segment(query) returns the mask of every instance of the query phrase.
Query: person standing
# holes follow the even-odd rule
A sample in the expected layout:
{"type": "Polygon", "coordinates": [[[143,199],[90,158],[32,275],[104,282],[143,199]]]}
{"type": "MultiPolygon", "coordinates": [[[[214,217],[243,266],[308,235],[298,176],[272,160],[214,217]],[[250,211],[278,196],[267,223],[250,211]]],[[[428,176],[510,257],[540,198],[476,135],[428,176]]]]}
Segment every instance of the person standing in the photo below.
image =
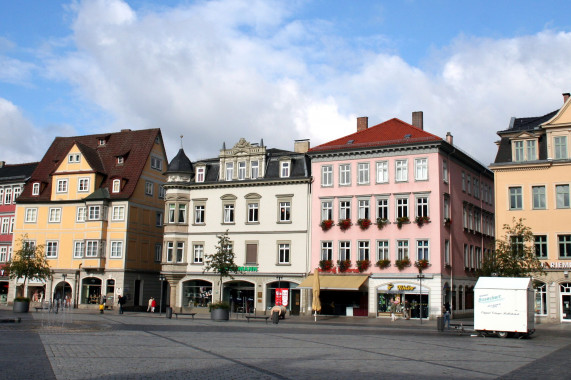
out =
{"type": "Polygon", "coordinates": [[[404,306],[404,316],[406,320],[409,320],[410,318],[410,303],[409,301],[405,299],[404,306]]]}
{"type": "Polygon", "coordinates": [[[150,312],[152,307],[152,305],[153,297],[150,297],[148,303],[147,313],[148,312],[150,312]]]}
{"type": "Polygon", "coordinates": [[[443,307],[442,309],[444,318],[444,328],[446,329],[450,329],[450,318],[451,316],[449,303],[446,303],[443,307]]]}
{"type": "Polygon", "coordinates": [[[155,301],[154,297],[151,297],[151,312],[153,313],[155,312],[156,304],[156,299],[155,301]]]}
{"type": "Polygon", "coordinates": [[[125,296],[119,295],[118,301],[119,307],[119,314],[123,314],[123,306],[126,302],[125,296]]]}
{"type": "Polygon", "coordinates": [[[396,315],[397,303],[396,299],[393,299],[391,302],[390,308],[391,316],[391,321],[395,321],[396,319],[396,315]]]}

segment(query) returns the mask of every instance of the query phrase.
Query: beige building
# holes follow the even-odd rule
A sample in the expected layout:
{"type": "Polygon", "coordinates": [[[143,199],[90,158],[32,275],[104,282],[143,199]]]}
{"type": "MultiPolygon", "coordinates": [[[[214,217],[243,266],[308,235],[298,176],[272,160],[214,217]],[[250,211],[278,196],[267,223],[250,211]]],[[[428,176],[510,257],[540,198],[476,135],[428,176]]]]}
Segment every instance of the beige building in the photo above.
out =
{"type": "Polygon", "coordinates": [[[497,133],[502,138],[498,143],[498,151],[495,162],[489,167],[495,175],[496,215],[496,236],[503,236],[502,225],[512,223],[513,218],[525,218],[525,224],[531,228],[535,237],[536,255],[543,263],[547,275],[535,277],[536,299],[536,314],[540,320],[571,322],[571,281],[568,274],[571,269],[571,213],[570,196],[571,174],[571,154],[569,143],[571,136],[571,102],[568,94],[564,94],[564,104],[562,108],[540,117],[512,118],[508,129],[497,133]]]}

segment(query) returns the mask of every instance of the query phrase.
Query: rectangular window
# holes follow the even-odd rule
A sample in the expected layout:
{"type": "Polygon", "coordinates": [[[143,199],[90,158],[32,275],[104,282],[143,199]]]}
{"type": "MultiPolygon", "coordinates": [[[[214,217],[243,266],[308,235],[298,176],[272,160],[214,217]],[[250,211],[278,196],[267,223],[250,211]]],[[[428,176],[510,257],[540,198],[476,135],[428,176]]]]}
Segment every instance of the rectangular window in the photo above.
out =
{"type": "Polygon", "coordinates": [[[15,219],[16,218],[12,217],[10,219],[10,226],[9,233],[12,234],[13,234],[14,231],[15,219]]]}
{"type": "Polygon", "coordinates": [[[224,223],[234,223],[234,204],[225,204],[224,207],[224,223]]]}
{"type": "Polygon", "coordinates": [[[397,258],[398,260],[402,260],[409,257],[409,244],[408,240],[397,240],[397,258]]]}
{"type": "Polygon", "coordinates": [[[555,159],[566,159],[567,157],[567,137],[565,136],[557,136],[559,137],[554,137],[554,151],[555,159]]]}
{"type": "Polygon", "coordinates": [[[258,245],[256,244],[246,244],[246,264],[257,264],[257,259],[258,245]]]}
{"type": "Polygon", "coordinates": [[[10,218],[6,217],[7,218],[2,218],[1,229],[0,233],[3,234],[8,234],[9,232],[10,218]]]}
{"type": "Polygon", "coordinates": [[[514,160],[515,162],[519,162],[524,160],[524,142],[522,141],[514,141],[514,160]]]}
{"type": "Polygon", "coordinates": [[[125,207],[123,206],[113,206],[112,213],[112,220],[115,221],[120,221],[125,219],[125,207]]]}
{"type": "Polygon", "coordinates": [[[155,226],[158,227],[162,227],[163,223],[163,213],[161,212],[156,212],[155,221],[155,226]]]}
{"type": "Polygon", "coordinates": [[[257,161],[252,161],[250,165],[251,165],[251,179],[257,179],[259,176],[259,162],[257,161]]]}
{"type": "Polygon", "coordinates": [[[89,178],[79,178],[78,181],[78,192],[85,192],[89,191],[89,178]]]}
{"type": "Polygon", "coordinates": [[[80,162],[80,154],[76,153],[73,153],[68,155],[68,162],[71,163],[76,163],[80,162]]]}
{"type": "Polygon", "coordinates": [[[179,263],[183,262],[184,254],[184,242],[177,242],[176,249],[176,262],[179,263]]]}
{"type": "Polygon", "coordinates": [[[51,223],[57,223],[61,222],[61,208],[49,208],[49,216],[48,221],[51,223]]]}
{"type": "Polygon", "coordinates": [[[339,204],[339,211],[340,213],[339,218],[342,219],[351,219],[351,201],[340,201],[339,204]]]}
{"type": "Polygon", "coordinates": [[[428,209],[429,211],[428,204],[428,197],[424,196],[419,196],[421,197],[416,197],[416,216],[419,217],[428,217],[428,209]]]}
{"type": "Polygon", "coordinates": [[[511,236],[510,238],[512,254],[515,256],[523,257],[524,255],[524,247],[525,249],[524,241],[522,236],[511,236]]]}
{"type": "Polygon", "coordinates": [[[56,241],[47,241],[46,244],[45,250],[46,258],[57,258],[58,254],[58,242],[56,241]]]}
{"type": "Polygon", "coordinates": [[[322,201],[321,204],[322,205],[321,210],[321,220],[333,220],[333,214],[332,201],[322,201]]]}
{"type": "Polygon", "coordinates": [[[461,173],[462,181],[462,191],[466,192],[466,184],[465,173],[463,172],[461,173]]]}
{"type": "MultiPolygon", "coordinates": [[[[40,189],[40,185],[39,183],[35,183],[33,184],[32,195],[39,195],[40,189]]],[[[2,195],[0,192],[0,203],[1,201],[2,195]]]]}
{"type": "Polygon", "coordinates": [[[450,200],[449,196],[445,195],[443,199],[443,215],[445,220],[448,219],[450,219],[450,200]]]}
{"type": "Polygon", "coordinates": [[[558,235],[559,257],[559,258],[563,259],[567,259],[571,258],[571,235],[558,235]]]}
{"type": "Polygon", "coordinates": [[[158,263],[160,263],[162,260],[162,246],[159,242],[158,244],[155,244],[155,256],[154,261],[158,263]]]}
{"type": "Polygon", "coordinates": [[[153,182],[149,181],[146,181],[145,184],[145,194],[151,196],[153,195],[154,191],[154,186],[153,182]]]}
{"type": "Polygon", "coordinates": [[[473,194],[475,198],[479,199],[480,193],[480,187],[479,180],[475,178],[474,177],[473,184],[473,194]]]}
{"type": "Polygon", "coordinates": [[[232,181],[234,168],[233,162],[227,162],[226,165],[225,177],[226,181],[232,181]]]}
{"type": "Polygon", "coordinates": [[[369,184],[369,163],[359,163],[358,166],[358,184],[369,184]]]}
{"type": "Polygon", "coordinates": [[[321,242],[321,260],[333,260],[333,243],[330,241],[325,241],[321,242]]]}
{"type": "Polygon", "coordinates": [[[389,202],[388,198],[380,198],[378,199],[377,200],[377,212],[376,217],[378,218],[385,219],[389,220],[389,202]]]}
{"type": "Polygon", "coordinates": [[[151,157],[151,168],[156,170],[161,171],[162,169],[162,160],[159,158],[152,156],[151,157]]]}
{"type": "Polygon", "coordinates": [[[121,181],[118,179],[114,179],[112,183],[112,192],[115,193],[119,193],[121,188],[121,181]]]}
{"type": "Polygon", "coordinates": [[[534,140],[528,140],[527,142],[526,140],[527,156],[527,160],[530,161],[536,160],[537,155],[536,154],[536,141],[534,140]]]}
{"type": "Polygon", "coordinates": [[[547,236],[545,235],[535,235],[534,238],[534,244],[536,257],[539,259],[547,259],[548,257],[548,253],[547,236]]]}
{"type": "Polygon", "coordinates": [[[403,182],[408,180],[408,171],[407,160],[396,160],[395,163],[395,181],[398,182],[403,182]]]}
{"type": "Polygon", "coordinates": [[[545,186],[532,186],[533,209],[546,209],[546,193],[545,186]]]}
{"type": "Polygon", "coordinates": [[[369,204],[369,200],[358,200],[358,218],[361,219],[370,219],[370,214],[369,210],[370,210],[369,204]]]}
{"type": "Polygon", "coordinates": [[[173,262],[174,252],[174,242],[170,241],[166,244],[167,249],[166,250],[166,261],[169,262],[173,262]]]}
{"type": "Polygon", "coordinates": [[[278,247],[278,263],[281,264],[289,264],[290,262],[290,244],[279,244],[278,247]]]}
{"type": "Polygon", "coordinates": [[[110,257],[113,258],[121,258],[123,253],[123,242],[121,241],[112,241],[111,244],[111,250],[110,257]]]}
{"type": "Polygon", "coordinates": [[[193,262],[196,264],[201,264],[203,263],[204,251],[204,246],[201,244],[195,244],[193,248],[193,262]]]}
{"type": "Polygon", "coordinates": [[[279,221],[282,222],[287,222],[291,221],[291,202],[280,202],[279,205],[280,209],[279,216],[279,221]]]}
{"type": "Polygon", "coordinates": [[[377,241],[377,260],[388,260],[390,259],[389,250],[389,244],[388,240],[381,240],[377,241]]]}
{"type": "Polygon", "coordinates": [[[569,185],[556,185],[556,207],[559,208],[569,208],[570,206],[570,202],[569,185]]]}
{"type": "Polygon", "coordinates": [[[333,169],[331,165],[321,166],[321,186],[324,187],[328,187],[333,186],[333,169]]]}
{"type": "Polygon", "coordinates": [[[242,162],[244,161],[238,163],[238,179],[240,180],[244,180],[246,177],[246,162],[242,162]]]}
{"type": "Polygon", "coordinates": [[[165,197],[166,191],[164,187],[164,185],[160,184],[158,186],[159,191],[158,198],[160,199],[164,199],[165,197]]]}
{"type": "Polygon", "coordinates": [[[1,246],[0,249],[0,263],[4,263],[7,262],[8,258],[7,257],[8,247],[4,246],[1,246]]]}
{"type": "Polygon", "coordinates": [[[198,167],[196,173],[196,182],[200,182],[201,183],[205,181],[205,168],[203,167],[198,167]]]}
{"type": "Polygon", "coordinates": [[[397,198],[397,218],[402,218],[409,217],[408,200],[409,202],[408,198],[397,198]]]}
{"type": "Polygon", "coordinates": [[[76,221],[79,222],[85,222],[86,218],[86,207],[80,207],[82,206],[76,208],[76,221]]]}
{"type": "Polygon", "coordinates": [[[99,257],[99,242],[95,240],[87,240],[85,244],[86,248],[85,255],[87,257],[99,257]]]}
{"type": "Polygon", "coordinates": [[[417,260],[429,260],[429,241],[427,240],[417,240],[417,260]]]}
{"type": "Polygon", "coordinates": [[[290,162],[288,161],[283,161],[285,162],[280,162],[280,177],[283,178],[288,178],[290,175],[290,162]]]}
{"type": "Polygon", "coordinates": [[[182,224],[186,223],[187,205],[185,204],[179,204],[178,207],[178,223],[182,223],[182,224]]]}
{"type": "Polygon", "coordinates": [[[415,180],[427,180],[428,178],[428,162],[427,158],[418,158],[420,159],[415,159],[415,180]]]}
{"type": "Polygon", "coordinates": [[[466,244],[464,244],[464,265],[465,269],[468,269],[470,264],[469,250],[469,246],[466,244]]]}
{"type": "Polygon", "coordinates": [[[248,203],[248,222],[251,223],[258,223],[259,221],[259,207],[258,203],[248,203]]]}
{"type": "Polygon", "coordinates": [[[445,240],[444,249],[444,261],[445,265],[450,265],[450,242],[449,240],[445,240]]]}
{"type": "Polygon", "coordinates": [[[340,241],[339,244],[339,260],[351,260],[351,242],[349,241],[340,241]]]}
{"type": "MultiPolygon", "coordinates": [[[[58,193],[67,193],[68,189],[68,180],[66,179],[59,179],[61,180],[57,180],[57,184],[56,191],[58,193]]],[[[7,191],[9,190],[8,188],[7,191]]],[[[10,202],[5,202],[8,203],[10,202]]]]}
{"type": "Polygon", "coordinates": [[[197,224],[204,224],[205,222],[205,206],[203,205],[196,205],[195,207],[195,211],[194,215],[195,215],[194,219],[194,223],[197,224]]]}
{"type": "Polygon", "coordinates": [[[0,205],[4,203],[4,189],[0,187],[0,205]]]}
{"type": "Polygon", "coordinates": [[[389,181],[388,163],[387,161],[383,161],[381,162],[377,162],[376,165],[376,173],[377,171],[376,182],[379,183],[388,183],[389,181]]]}
{"type": "Polygon", "coordinates": [[[467,177],[466,183],[467,189],[467,193],[470,194],[472,193],[471,188],[471,177],[469,174],[467,177]]]}
{"type": "Polygon", "coordinates": [[[448,161],[444,160],[442,163],[443,177],[443,181],[447,183],[448,181],[448,175],[449,177],[448,170],[448,161]]]}
{"type": "Polygon", "coordinates": [[[347,186],[351,184],[351,177],[350,164],[341,164],[343,165],[339,165],[339,184],[342,186],[347,186]]]}
{"type": "Polygon", "coordinates": [[[89,206],[88,212],[89,210],[88,219],[91,220],[100,220],[101,218],[101,207],[99,206],[89,206]]]}
{"type": "Polygon", "coordinates": [[[509,206],[510,210],[521,210],[522,208],[522,188],[520,187],[510,187],[509,190],[509,206]]]}
{"type": "Polygon", "coordinates": [[[369,241],[359,241],[358,244],[358,260],[370,260],[370,245],[369,241]]]}

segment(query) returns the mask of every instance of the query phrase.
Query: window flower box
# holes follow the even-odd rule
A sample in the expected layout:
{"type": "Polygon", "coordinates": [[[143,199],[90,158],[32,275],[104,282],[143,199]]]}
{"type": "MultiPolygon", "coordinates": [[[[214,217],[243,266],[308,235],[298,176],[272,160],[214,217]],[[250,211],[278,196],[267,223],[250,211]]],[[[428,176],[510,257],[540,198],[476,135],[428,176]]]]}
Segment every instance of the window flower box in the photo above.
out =
{"type": "Polygon", "coordinates": [[[371,264],[370,260],[357,260],[357,267],[360,273],[362,273],[369,269],[369,268],[371,265],[371,264]]]}
{"type": "Polygon", "coordinates": [[[365,219],[358,219],[357,223],[363,231],[369,228],[371,224],[372,224],[370,219],[363,218],[365,219]]]}
{"type": "Polygon", "coordinates": [[[351,219],[341,219],[340,221],[339,219],[338,225],[342,231],[344,231],[350,228],[352,224],[351,221],[351,219]]]}
{"type": "Polygon", "coordinates": [[[386,259],[381,259],[380,261],[379,259],[375,265],[379,268],[382,269],[384,269],[390,266],[390,260],[386,259]]]}
{"type": "Polygon", "coordinates": [[[430,222],[430,218],[427,216],[417,216],[415,219],[415,223],[420,227],[424,224],[430,222]]]}
{"type": "Polygon", "coordinates": [[[333,267],[333,260],[322,260],[319,262],[319,266],[321,270],[326,271],[330,271],[333,267]]]}
{"type": "Polygon", "coordinates": [[[379,230],[383,229],[388,223],[388,220],[384,218],[377,218],[376,223],[377,226],[379,230]]]}
{"type": "Polygon", "coordinates": [[[416,261],[414,265],[419,271],[420,272],[425,269],[429,267],[430,265],[428,261],[429,260],[422,259],[417,261],[416,261]]]}
{"type": "Polygon", "coordinates": [[[323,231],[327,231],[327,230],[331,229],[334,224],[333,220],[327,219],[328,220],[324,220],[320,223],[320,227],[321,227],[323,231]]]}
{"type": "Polygon", "coordinates": [[[397,267],[399,270],[403,270],[406,267],[410,266],[412,264],[407,256],[406,258],[394,261],[397,267]]]}
{"type": "Polygon", "coordinates": [[[409,218],[405,216],[406,217],[401,217],[397,218],[396,223],[397,221],[397,226],[399,229],[401,228],[403,224],[411,222],[409,218]]]}
{"type": "Polygon", "coordinates": [[[339,272],[343,273],[344,272],[348,270],[351,266],[352,264],[350,260],[338,260],[337,263],[339,270],[339,272]]]}

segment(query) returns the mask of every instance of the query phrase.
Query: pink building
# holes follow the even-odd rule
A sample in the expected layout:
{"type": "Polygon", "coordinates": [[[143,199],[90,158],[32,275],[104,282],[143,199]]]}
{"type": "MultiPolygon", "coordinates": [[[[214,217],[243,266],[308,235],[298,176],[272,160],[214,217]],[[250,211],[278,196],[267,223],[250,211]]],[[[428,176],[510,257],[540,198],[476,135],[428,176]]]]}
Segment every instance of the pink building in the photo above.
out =
{"type": "Polygon", "coordinates": [[[484,251],[492,247],[494,228],[493,173],[453,145],[452,137],[449,133],[445,140],[423,130],[423,112],[413,112],[413,126],[396,118],[368,128],[368,117],[357,118],[357,132],[310,149],[314,181],[312,191],[311,266],[321,270],[321,300],[323,314],[365,316],[389,316],[391,303],[397,303],[397,312],[404,315],[405,305],[410,305],[411,318],[424,318],[441,315],[443,305],[448,303],[454,316],[468,315],[473,312],[473,288],[484,251]]]}

